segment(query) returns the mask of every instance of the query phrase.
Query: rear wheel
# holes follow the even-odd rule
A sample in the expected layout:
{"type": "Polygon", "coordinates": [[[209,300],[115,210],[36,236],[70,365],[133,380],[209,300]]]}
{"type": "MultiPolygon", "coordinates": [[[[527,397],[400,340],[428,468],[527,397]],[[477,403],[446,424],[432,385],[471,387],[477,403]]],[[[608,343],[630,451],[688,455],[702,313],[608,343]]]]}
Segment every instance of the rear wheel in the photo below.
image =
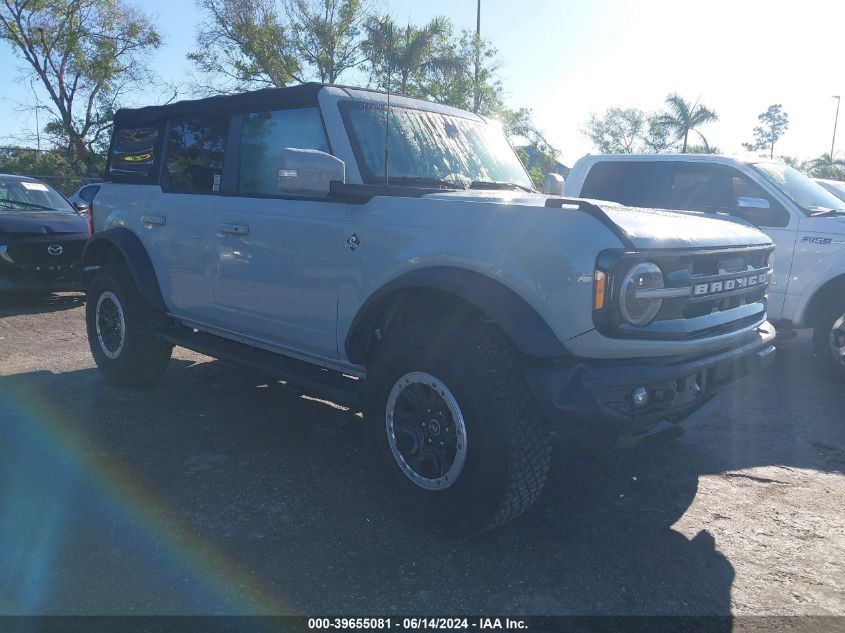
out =
{"type": "Polygon", "coordinates": [[[814,343],[817,356],[830,371],[841,380],[845,381],[845,299],[838,298],[827,303],[822,310],[814,328],[814,343]]]}
{"type": "Polygon", "coordinates": [[[107,379],[124,384],[140,384],[154,382],[166,370],[173,346],[157,338],[157,331],[166,322],[166,317],[146,304],[138,292],[128,268],[123,264],[115,264],[101,269],[90,283],[87,293],[86,310],[86,322],[89,344],[94,360],[107,379]]]}
{"type": "Polygon", "coordinates": [[[414,520],[443,531],[460,534],[484,531],[511,520],[527,509],[537,499],[547,476],[551,453],[546,426],[537,414],[532,398],[522,380],[522,360],[512,344],[496,326],[472,321],[451,332],[441,323],[415,323],[390,333],[377,349],[368,371],[367,422],[377,462],[393,503],[414,520]]]}

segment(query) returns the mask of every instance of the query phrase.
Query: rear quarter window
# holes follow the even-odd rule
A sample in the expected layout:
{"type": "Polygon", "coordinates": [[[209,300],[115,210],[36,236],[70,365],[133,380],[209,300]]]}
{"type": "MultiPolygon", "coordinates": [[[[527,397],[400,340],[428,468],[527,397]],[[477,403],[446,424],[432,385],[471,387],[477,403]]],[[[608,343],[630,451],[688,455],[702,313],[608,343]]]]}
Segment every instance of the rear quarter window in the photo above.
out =
{"type": "Polygon", "coordinates": [[[153,168],[156,162],[160,148],[161,128],[154,126],[142,127],[119,127],[114,131],[109,157],[108,175],[118,180],[142,182],[148,181],[153,174],[153,168]]]}

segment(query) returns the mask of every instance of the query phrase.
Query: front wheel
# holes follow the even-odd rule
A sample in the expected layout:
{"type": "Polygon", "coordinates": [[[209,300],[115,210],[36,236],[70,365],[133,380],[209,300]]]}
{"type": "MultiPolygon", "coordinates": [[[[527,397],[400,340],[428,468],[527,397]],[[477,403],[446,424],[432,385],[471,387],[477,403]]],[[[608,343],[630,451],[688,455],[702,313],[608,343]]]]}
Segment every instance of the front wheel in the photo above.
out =
{"type": "Polygon", "coordinates": [[[133,385],[153,382],[160,377],[168,366],[173,346],[157,338],[157,331],[163,324],[165,316],[146,305],[135,286],[131,274],[125,265],[117,264],[101,269],[92,280],[87,292],[86,311],[86,322],[89,345],[96,364],[107,379],[123,384],[133,385]]]}
{"type": "Polygon", "coordinates": [[[845,381],[845,300],[839,299],[828,303],[823,309],[814,329],[814,345],[817,356],[830,371],[841,380],[845,381]]]}
{"type": "Polygon", "coordinates": [[[392,504],[401,508],[412,520],[446,532],[461,534],[485,531],[513,519],[527,509],[540,494],[549,469],[551,451],[548,432],[522,379],[522,359],[510,341],[496,326],[471,321],[453,330],[438,323],[415,323],[390,333],[381,343],[368,369],[367,424],[379,469],[390,493],[392,504]]]}

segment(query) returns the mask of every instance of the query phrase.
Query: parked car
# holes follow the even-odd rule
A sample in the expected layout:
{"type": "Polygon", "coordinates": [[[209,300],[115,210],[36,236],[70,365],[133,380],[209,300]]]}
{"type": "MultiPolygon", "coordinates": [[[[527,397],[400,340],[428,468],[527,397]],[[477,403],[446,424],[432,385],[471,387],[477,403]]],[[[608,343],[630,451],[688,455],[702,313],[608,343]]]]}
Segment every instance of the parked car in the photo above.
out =
{"type": "Polygon", "coordinates": [[[476,114],[441,105],[370,91],[316,83],[117,112],[104,185],[92,206],[95,233],[84,254],[88,338],[95,361],[106,378],[125,383],[153,382],[165,372],[174,344],[262,369],[365,414],[364,426],[372,438],[373,458],[396,503],[417,520],[460,532],[488,529],[514,518],[535,502],[549,469],[551,429],[572,440],[628,444],[665,432],[675,434],[714,411],[718,390],[773,360],[775,331],[765,316],[771,240],[753,227],[728,220],[640,210],[543,195],[533,190],[530,179],[499,126],[476,114]]]}
{"type": "Polygon", "coordinates": [[[584,157],[576,162],[564,186],[567,195],[608,200],[639,207],[666,208],[725,213],[740,217],[764,230],[776,244],[773,281],[769,293],[769,315],[774,321],[783,321],[785,327],[813,327],[817,355],[836,375],[845,380],[845,202],[800,172],[781,163],[762,160],[748,162],[716,155],[598,155],[584,157]]]}
{"type": "Polygon", "coordinates": [[[68,201],[50,186],[35,179],[22,176],[0,174],[0,290],[22,290],[53,291],[81,289],[80,276],[82,253],[89,236],[88,218],[81,217],[68,201]]]}
{"type": "Polygon", "coordinates": [[[835,180],[815,178],[814,181],[838,198],[840,200],[845,201],[845,182],[835,180]]]}
{"type": "Polygon", "coordinates": [[[93,201],[100,188],[100,183],[93,183],[84,185],[75,191],[72,195],[68,197],[68,200],[77,210],[82,211],[87,210],[88,207],[93,201]]]}

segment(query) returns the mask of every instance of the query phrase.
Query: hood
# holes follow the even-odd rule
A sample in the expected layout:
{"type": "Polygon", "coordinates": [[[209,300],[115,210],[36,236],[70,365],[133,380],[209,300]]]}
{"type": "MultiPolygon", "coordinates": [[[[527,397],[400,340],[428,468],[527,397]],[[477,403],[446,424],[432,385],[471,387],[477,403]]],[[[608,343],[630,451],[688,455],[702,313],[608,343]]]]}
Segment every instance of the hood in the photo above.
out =
{"type": "Polygon", "coordinates": [[[0,234],[53,234],[88,233],[87,218],[72,213],[41,211],[0,211],[0,234]]]}
{"type": "MultiPolygon", "coordinates": [[[[744,220],[727,216],[694,212],[627,207],[612,202],[570,198],[562,198],[560,208],[553,206],[549,207],[550,212],[576,213],[586,211],[604,223],[612,225],[617,233],[623,234],[635,249],[673,249],[733,247],[771,244],[771,238],[744,220]],[[591,205],[580,210],[574,206],[581,201],[591,205]]],[[[467,190],[443,192],[427,195],[426,198],[443,199],[537,207],[544,206],[553,197],[540,194],[506,191],[467,190]]]]}

